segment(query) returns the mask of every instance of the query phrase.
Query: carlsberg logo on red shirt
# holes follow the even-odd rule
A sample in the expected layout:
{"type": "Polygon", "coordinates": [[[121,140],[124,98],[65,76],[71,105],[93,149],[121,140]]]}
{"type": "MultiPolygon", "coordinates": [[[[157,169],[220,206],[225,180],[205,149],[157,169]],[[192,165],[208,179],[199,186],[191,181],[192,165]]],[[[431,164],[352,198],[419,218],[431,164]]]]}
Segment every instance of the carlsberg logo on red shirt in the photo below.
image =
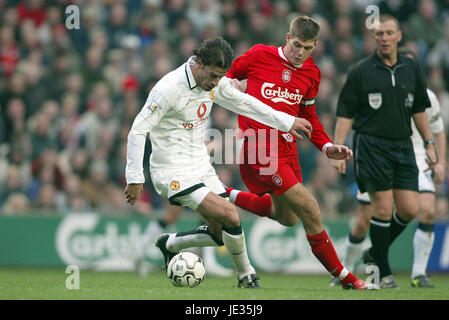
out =
{"type": "Polygon", "coordinates": [[[296,90],[296,93],[290,92],[287,88],[275,87],[275,84],[266,82],[261,86],[261,93],[263,97],[272,101],[276,103],[278,102],[282,102],[286,103],[290,105],[299,104],[303,96],[303,95],[299,94],[299,90],[296,90]]]}

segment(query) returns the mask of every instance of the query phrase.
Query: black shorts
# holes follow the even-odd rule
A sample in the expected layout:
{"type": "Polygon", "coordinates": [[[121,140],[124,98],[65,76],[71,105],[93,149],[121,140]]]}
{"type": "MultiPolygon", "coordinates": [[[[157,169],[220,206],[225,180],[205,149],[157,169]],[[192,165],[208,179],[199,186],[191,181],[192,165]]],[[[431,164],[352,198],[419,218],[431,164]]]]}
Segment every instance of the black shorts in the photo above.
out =
{"type": "Polygon", "coordinates": [[[395,140],[390,140],[359,133],[355,133],[353,142],[354,156],[354,164],[356,179],[361,192],[371,192],[395,189],[418,191],[418,169],[411,139],[395,140]]]}

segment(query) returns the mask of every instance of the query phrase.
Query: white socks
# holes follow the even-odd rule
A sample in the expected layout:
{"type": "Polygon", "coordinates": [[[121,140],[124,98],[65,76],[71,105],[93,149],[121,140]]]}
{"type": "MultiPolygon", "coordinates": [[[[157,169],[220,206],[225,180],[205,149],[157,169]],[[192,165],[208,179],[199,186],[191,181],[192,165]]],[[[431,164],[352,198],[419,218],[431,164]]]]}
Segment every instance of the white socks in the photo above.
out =
{"type": "Polygon", "coordinates": [[[344,255],[342,260],[342,264],[351,272],[353,272],[355,267],[356,262],[360,259],[362,252],[363,246],[363,241],[359,243],[354,243],[350,241],[348,237],[347,236],[345,243],[344,255]]]}
{"type": "Polygon", "coordinates": [[[434,236],[435,238],[434,232],[423,231],[418,227],[415,232],[413,241],[414,253],[414,257],[412,270],[411,277],[412,278],[416,277],[420,275],[425,275],[428,262],[433,245],[434,241],[434,236]]]}
{"type": "Polygon", "coordinates": [[[209,234],[203,233],[176,233],[178,234],[172,233],[174,234],[170,234],[166,244],[167,249],[171,252],[178,252],[185,249],[192,247],[219,246],[209,234]]]}
{"type": "Polygon", "coordinates": [[[236,268],[237,276],[239,280],[248,275],[256,273],[249,260],[246,248],[245,238],[243,229],[240,234],[231,234],[223,230],[222,233],[222,240],[230,254],[236,268]]]}

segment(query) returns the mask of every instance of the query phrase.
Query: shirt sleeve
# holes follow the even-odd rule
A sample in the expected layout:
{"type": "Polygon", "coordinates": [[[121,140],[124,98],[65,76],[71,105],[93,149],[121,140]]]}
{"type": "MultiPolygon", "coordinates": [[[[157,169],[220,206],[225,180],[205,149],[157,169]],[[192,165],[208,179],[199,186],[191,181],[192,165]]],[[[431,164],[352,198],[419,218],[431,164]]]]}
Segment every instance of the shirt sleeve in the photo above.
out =
{"type": "Polygon", "coordinates": [[[414,100],[412,110],[412,114],[417,113],[425,111],[425,109],[431,107],[431,105],[427,92],[427,86],[425,77],[419,65],[416,65],[418,75],[417,80],[415,87],[414,100]]]}
{"type": "Polygon", "coordinates": [[[230,69],[228,70],[227,77],[232,79],[235,78],[239,80],[246,79],[247,77],[248,67],[251,56],[252,55],[255,48],[256,47],[252,47],[252,48],[236,59],[233,62],[230,69]]]}
{"type": "Polygon", "coordinates": [[[284,132],[288,132],[292,127],[295,119],[296,118],[283,112],[277,111],[268,106],[257,99],[247,94],[241,92],[232,86],[230,78],[223,77],[220,81],[217,87],[217,93],[215,97],[215,102],[225,108],[229,110],[249,118],[266,125],[284,132]]]}
{"type": "Polygon", "coordinates": [[[323,127],[318,118],[316,111],[316,97],[318,93],[319,83],[319,79],[317,79],[305,97],[301,101],[299,111],[299,116],[306,119],[310,122],[312,126],[312,130],[311,141],[320,151],[325,151],[328,146],[332,145],[332,141],[325,132],[323,127]]]}
{"type": "Polygon", "coordinates": [[[147,99],[144,106],[140,112],[136,117],[134,121],[131,129],[128,135],[127,148],[126,178],[127,184],[133,183],[137,184],[146,182],[143,171],[143,161],[145,148],[146,136],[151,130],[162,118],[170,108],[170,104],[168,102],[160,92],[152,90],[147,99]]]}
{"type": "Polygon", "coordinates": [[[352,69],[349,73],[346,81],[340,93],[337,104],[337,108],[336,115],[339,117],[349,118],[352,119],[356,115],[359,104],[360,90],[360,83],[361,85],[359,74],[356,70],[352,69]]]}

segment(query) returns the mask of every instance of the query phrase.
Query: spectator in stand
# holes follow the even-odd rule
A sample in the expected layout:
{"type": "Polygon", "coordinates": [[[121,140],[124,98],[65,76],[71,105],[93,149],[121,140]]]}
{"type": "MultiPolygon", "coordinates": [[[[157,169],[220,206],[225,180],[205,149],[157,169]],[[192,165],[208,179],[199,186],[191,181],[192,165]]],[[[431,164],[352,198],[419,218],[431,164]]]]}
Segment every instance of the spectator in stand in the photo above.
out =
{"type": "Polygon", "coordinates": [[[444,25],[437,19],[438,9],[434,0],[418,0],[417,12],[411,15],[408,21],[409,34],[405,37],[418,43],[419,49],[419,56],[425,57],[440,39],[444,37],[444,25]]]}
{"type": "Polygon", "coordinates": [[[441,70],[442,72],[443,78],[446,84],[445,90],[448,91],[449,89],[449,19],[447,19],[444,24],[445,28],[444,35],[439,39],[435,45],[430,51],[427,57],[426,65],[431,69],[441,70]]]}
{"type": "MultiPolygon", "coordinates": [[[[436,93],[442,104],[441,115],[449,128],[449,40],[449,27],[444,21],[449,16],[448,1],[436,0],[407,1],[403,0],[338,0],[334,1],[294,0],[198,0],[155,0],[103,1],[95,0],[75,1],[80,9],[80,29],[65,29],[67,1],[21,0],[0,1],[0,170],[0,181],[4,181],[9,164],[15,164],[7,150],[22,148],[21,173],[26,166],[31,173],[31,139],[39,142],[35,149],[41,149],[48,143],[57,150],[63,174],[77,174],[83,184],[88,176],[87,163],[109,156],[110,181],[122,183],[120,171],[123,159],[120,155],[130,124],[130,118],[135,117],[136,109],[147,97],[149,91],[160,77],[187,60],[194,45],[205,37],[220,34],[233,45],[236,57],[249,50],[254,42],[270,43],[279,47],[284,36],[277,36],[298,12],[312,16],[319,22],[321,29],[319,41],[312,57],[322,72],[319,98],[322,111],[334,113],[336,96],[343,85],[349,66],[374,51],[374,43],[365,29],[366,5],[377,4],[381,13],[391,13],[398,18],[404,31],[404,46],[419,46],[422,68],[427,71],[428,84],[436,93]],[[102,103],[109,104],[115,128],[99,130],[103,123],[97,109],[102,103]],[[39,138],[35,128],[43,113],[47,119],[46,132],[39,138]],[[106,139],[112,145],[106,148],[96,148],[100,139],[106,139]],[[86,131],[82,129],[88,118],[86,131]]],[[[303,142],[301,156],[305,174],[304,180],[310,179],[316,172],[325,170],[308,144],[303,142]]],[[[90,211],[89,201],[77,195],[67,201],[67,211],[90,211]]],[[[235,117],[221,117],[217,107],[217,114],[210,117],[210,128],[218,128],[226,124],[234,128],[235,117]]],[[[164,204],[148,182],[148,199],[157,210],[164,204]]],[[[447,182],[435,193],[442,209],[447,205],[446,197],[448,186],[447,182]]],[[[348,165],[348,171],[342,189],[350,189],[354,182],[352,163],[348,165]]],[[[235,167],[231,166],[236,185],[243,185],[235,167]]],[[[16,201],[10,201],[26,207],[26,203],[15,197],[16,201]]],[[[346,212],[339,207],[339,213],[346,212]]],[[[446,212],[442,217],[449,217],[446,212]]]]}
{"type": "Polygon", "coordinates": [[[0,206],[7,200],[10,195],[15,194],[19,194],[26,195],[25,186],[21,178],[19,168],[14,165],[10,165],[7,169],[6,179],[4,184],[0,190],[0,206]]]}
{"type": "Polygon", "coordinates": [[[8,101],[6,105],[5,126],[6,138],[6,142],[12,143],[19,140],[26,135],[26,112],[25,105],[23,100],[19,98],[13,98],[8,101]]]}
{"type": "Polygon", "coordinates": [[[39,158],[44,150],[48,148],[56,148],[57,144],[56,141],[56,137],[52,133],[56,131],[53,129],[54,123],[50,123],[48,116],[44,112],[40,111],[33,116],[30,120],[29,125],[29,129],[31,141],[33,148],[32,158],[35,159],[39,158]]]}
{"type": "Polygon", "coordinates": [[[32,212],[36,214],[45,215],[59,215],[60,213],[57,207],[56,201],[57,197],[57,193],[54,185],[49,183],[45,183],[40,187],[37,199],[32,204],[32,212]]]}
{"type": "Polygon", "coordinates": [[[0,74],[4,77],[8,77],[13,74],[18,63],[20,58],[19,50],[17,45],[15,41],[14,30],[12,26],[3,25],[0,29],[0,74]]]}
{"type": "Polygon", "coordinates": [[[31,212],[30,203],[29,199],[22,193],[12,193],[11,196],[10,194],[4,203],[2,208],[0,203],[0,215],[2,212],[6,215],[15,215],[26,214],[31,212]]]}

